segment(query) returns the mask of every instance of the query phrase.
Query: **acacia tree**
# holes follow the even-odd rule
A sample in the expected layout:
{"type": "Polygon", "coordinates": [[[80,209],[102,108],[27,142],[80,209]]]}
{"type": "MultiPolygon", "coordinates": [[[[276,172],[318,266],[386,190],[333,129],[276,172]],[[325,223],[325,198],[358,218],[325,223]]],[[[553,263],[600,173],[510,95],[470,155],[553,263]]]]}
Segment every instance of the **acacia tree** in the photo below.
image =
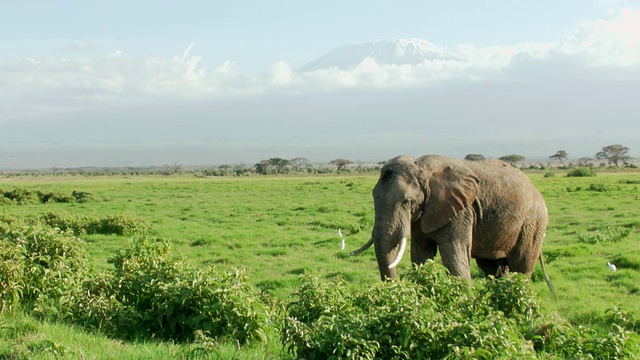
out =
{"type": "Polygon", "coordinates": [[[593,166],[592,162],[595,161],[591,158],[587,157],[583,157],[579,159],[578,160],[578,166],[586,166],[590,167],[593,166]]]}
{"type": "Polygon", "coordinates": [[[336,159],[332,161],[329,164],[338,166],[337,167],[337,171],[340,171],[344,169],[347,165],[352,164],[352,161],[345,159],[336,159]]]}
{"type": "Polygon", "coordinates": [[[478,161],[485,160],[485,157],[481,154],[467,154],[464,158],[465,160],[472,161],[478,161]]]}
{"type": "Polygon", "coordinates": [[[300,169],[304,166],[306,166],[309,162],[310,161],[306,158],[302,157],[298,157],[290,160],[291,165],[296,172],[301,170],[300,169]]]}
{"type": "Polygon", "coordinates": [[[270,159],[269,160],[270,164],[274,166],[276,169],[276,173],[280,174],[285,167],[289,165],[291,165],[291,161],[285,159],[279,158],[272,158],[270,159]]]}
{"type": "Polygon", "coordinates": [[[549,157],[549,159],[554,159],[559,160],[564,166],[563,159],[568,159],[568,153],[564,150],[560,150],[556,152],[557,153],[549,157]]]}
{"type": "Polygon", "coordinates": [[[617,167],[619,167],[619,163],[624,162],[630,159],[630,156],[627,155],[629,148],[618,144],[616,145],[610,145],[602,148],[602,150],[595,155],[596,159],[603,160],[608,160],[609,163],[613,163],[617,167]]]}
{"type": "Polygon", "coordinates": [[[268,160],[261,160],[259,163],[255,164],[255,169],[256,173],[263,175],[269,174],[271,166],[271,162],[268,160]]]}
{"type": "Polygon", "coordinates": [[[516,154],[512,154],[510,155],[506,155],[499,158],[501,160],[506,162],[515,167],[517,162],[524,161],[526,158],[524,156],[516,154]]]}

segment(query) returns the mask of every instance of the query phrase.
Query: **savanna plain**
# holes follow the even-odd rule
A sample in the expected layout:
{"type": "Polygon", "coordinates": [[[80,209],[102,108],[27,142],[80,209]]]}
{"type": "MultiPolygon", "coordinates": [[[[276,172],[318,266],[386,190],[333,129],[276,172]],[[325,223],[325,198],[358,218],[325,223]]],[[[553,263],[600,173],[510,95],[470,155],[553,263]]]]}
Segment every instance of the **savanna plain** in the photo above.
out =
{"type": "Polygon", "coordinates": [[[485,279],[474,263],[473,286],[448,276],[437,258],[420,269],[412,269],[407,253],[398,268],[402,278],[387,284],[380,281],[373,250],[351,257],[347,255],[369,239],[375,218],[371,193],[379,173],[228,177],[164,176],[38,177],[0,179],[0,241],[2,245],[0,337],[0,359],[144,359],[207,358],[216,359],[369,358],[394,356],[405,358],[640,358],[640,171],[602,170],[592,177],[567,177],[567,170],[525,171],[547,201],[550,219],[543,248],[546,269],[558,295],[553,295],[542,278],[539,263],[531,280],[515,275],[507,279],[485,279]],[[56,248],[34,253],[48,241],[56,248]],[[343,251],[338,228],[346,241],[343,251]]]}

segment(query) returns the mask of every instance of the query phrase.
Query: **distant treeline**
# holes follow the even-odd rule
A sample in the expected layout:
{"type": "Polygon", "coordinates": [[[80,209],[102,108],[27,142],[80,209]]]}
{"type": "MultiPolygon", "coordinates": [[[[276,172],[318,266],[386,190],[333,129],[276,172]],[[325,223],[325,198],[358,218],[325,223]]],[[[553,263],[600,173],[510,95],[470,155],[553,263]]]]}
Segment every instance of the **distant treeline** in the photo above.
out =
{"type": "MultiPolygon", "coordinates": [[[[55,167],[44,169],[10,170],[0,171],[0,175],[7,177],[35,176],[115,176],[161,175],[165,176],[189,174],[200,177],[223,176],[239,176],[293,174],[367,173],[379,171],[386,162],[370,163],[359,161],[354,162],[346,159],[336,159],[326,163],[312,163],[306,158],[299,157],[294,159],[272,158],[263,160],[253,165],[243,164],[227,164],[212,166],[197,165],[199,166],[177,164],[157,166],[90,167],[73,167],[65,168],[55,167]]],[[[604,155],[594,158],[581,158],[575,161],[564,162],[569,155],[562,150],[549,157],[549,161],[537,161],[527,160],[524,156],[516,154],[503,156],[499,159],[523,170],[572,169],[577,167],[598,168],[638,168],[637,161],[626,155],[628,148],[624,147],[623,152],[612,155],[604,155]]],[[[471,161],[485,160],[483,154],[468,154],[465,159],[471,161]]]]}
{"type": "Polygon", "coordinates": [[[203,166],[175,165],[128,167],[81,167],[11,170],[0,171],[1,175],[5,177],[36,176],[140,176],[148,175],[152,176],[191,175],[204,177],[217,176],[240,176],[290,174],[320,174],[343,173],[365,173],[379,171],[382,165],[376,164],[352,163],[347,166],[339,167],[332,164],[308,164],[302,167],[296,168],[292,166],[286,166],[279,169],[275,167],[265,167],[264,164],[260,165],[234,164],[235,165],[203,166]]]}

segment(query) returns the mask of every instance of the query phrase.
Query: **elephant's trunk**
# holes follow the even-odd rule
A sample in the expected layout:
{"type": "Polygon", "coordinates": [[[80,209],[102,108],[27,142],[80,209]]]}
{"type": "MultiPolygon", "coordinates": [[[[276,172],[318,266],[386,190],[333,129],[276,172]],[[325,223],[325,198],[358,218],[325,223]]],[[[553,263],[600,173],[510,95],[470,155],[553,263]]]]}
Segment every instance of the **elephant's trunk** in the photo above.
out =
{"type": "Polygon", "coordinates": [[[374,242],[377,261],[382,281],[395,278],[396,274],[396,267],[401,260],[407,244],[407,236],[403,226],[388,227],[388,221],[380,221],[374,228],[372,238],[374,242]]]}
{"type": "Polygon", "coordinates": [[[366,250],[372,245],[374,241],[373,237],[371,237],[368,241],[367,243],[366,243],[358,249],[349,253],[349,256],[354,256],[359,254],[366,250]]]}

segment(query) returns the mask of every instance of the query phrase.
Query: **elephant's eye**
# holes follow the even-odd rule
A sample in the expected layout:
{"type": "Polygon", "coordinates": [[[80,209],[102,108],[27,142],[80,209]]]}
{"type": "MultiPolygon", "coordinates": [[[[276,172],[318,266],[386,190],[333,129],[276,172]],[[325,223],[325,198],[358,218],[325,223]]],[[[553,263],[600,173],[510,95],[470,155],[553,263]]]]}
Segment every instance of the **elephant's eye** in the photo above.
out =
{"type": "Polygon", "coordinates": [[[413,204],[413,200],[411,199],[406,199],[402,201],[403,205],[407,206],[411,206],[413,204]]]}

